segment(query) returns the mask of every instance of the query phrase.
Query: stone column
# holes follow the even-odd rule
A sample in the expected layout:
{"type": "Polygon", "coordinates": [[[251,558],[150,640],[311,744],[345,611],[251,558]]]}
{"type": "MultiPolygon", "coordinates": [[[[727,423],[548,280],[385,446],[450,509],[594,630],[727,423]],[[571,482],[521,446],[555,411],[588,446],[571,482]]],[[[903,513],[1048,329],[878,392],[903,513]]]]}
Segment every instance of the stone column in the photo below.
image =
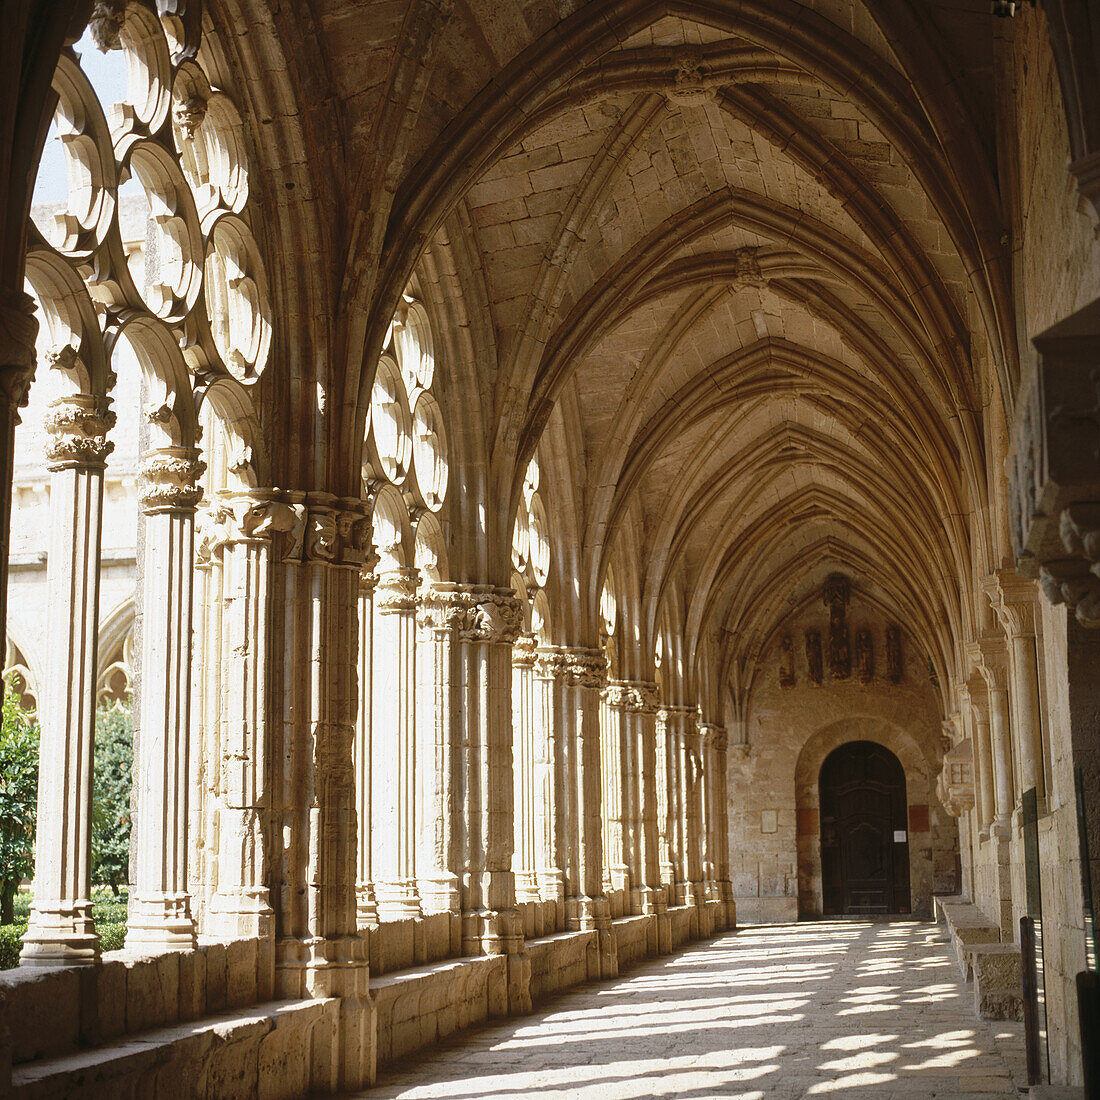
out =
{"type": "Polygon", "coordinates": [[[422,602],[418,612],[417,669],[418,692],[416,717],[417,741],[418,805],[423,818],[417,822],[416,870],[421,903],[425,913],[461,913],[461,856],[457,842],[461,817],[458,811],[455,777],[461,765],[461,750],[454,740],[455,726],[453,706],[455,696],[454,669],[454,637],[457,624],[446,592],[439,595],[437,585],[430,585],[422,591],[422,602]]]}
{"type": "Polygon", "coordinates": [[[726,928],[736,928],[736,907],[730,874],[728,807],[728,732],[723,726],[713,726],[710,733],[712,750],[713,830],[715,845],[715,874],[718,898],[725,904],[726,928]]]}
{"type": "Polygon", "coordinates": [[[604,688],[601,697],[601,768],[603,783],[603,817],[604,875],[605,887],[622,893],[624,904],[632,884],[628,862],[628,847],[630,828],[628,808],[629,796],[625,789],[624,776],[630,773],[624,766],[624,755],[629,753],[629,739],[625,727],[627,698],[622,681],[612,681],[604,688]]]}
{"type": "Polygon", "coordinates": [[[133,873],[127,926],[126,947],[141,952],[189,949],[196,943],[187,874],[188,778],[190,719],[192,594],[195,508],[202,494],[197,480],[205,467],[194,450],[176,447],[152,452],[142,462],[143,489],[140,497],[144,520],[145,556],[141,658],[142,675],[138,706],[135,782],[141,793],[133,828],[133,873]]]}
{"type": "Polygon", "coordinates": [[[377,575],[374,571],[378,557],[371,553],[360,570],[358,600],[359,647],[358,652],[358,687],[359,701],[356,718],[354,748],[355,786],[357,824],[356,924],[360,930],[375,926],[379,920],[372,872],[372,792],[371,787],[372,763],[374,624],[374,598],[377,575]]]}
{"type": "Polygon", "coordinates": [[[1012,686],[1015,741],[1018,757],[1019,795],[1033,786],[1036,790],[1041,814],[1045,808],[1046,783],[1040,705],[1036,627],[1038,592],[1036,585],[1008,569],[995,575],[986,590],[999,621],[1009,640],[1009,658],[1012,686]]]}
{"type": "Polygon", "coordinates": [[[358,1089],[372,1080],[374,1069],[374,1030],[366,941],[356,930],[356,882],[357,830],[353,750],[358,693],[358,608],[361,571],[370,546],[370,523],[361,500],[320,493],[283,492],[279,498],[293,508],[297,522],[284,540],[273,573],[277,615],[274,625],[281,646],[271,666],[273,710],[281,705],[280,720],[269,729],[272,759],[280,762],[273,779],[280,839],[272,854],[276,931],[275,997],[282,999],[339,997],[338,1060],[334,1059],[324,1087],[330,1091],[358,1089]]]}
{"type": "Polygon", "coordinates": [[[994,636],[982,639],[980,644],[981,662],[979,669],[986,683],[991,737],[995,821],[999,825],[1008,826],[1014,805],[1012,745],[1009,717],[1006,648],[1003,638],[994,636]]]}
{"type": "Polygon", "coordinates": [[[462,953],[508,956],[507,984],[504,989],[490,991],[490,1012],[495,1013],[530,1011],[530,964],[525,951],[521,918],[516,906],[512,862],[514,840],[512,734],[512,646],[522,625],[521,607],[510,590],[486,585],[437,584],[438,597],[446,600],[456,626],[456,672],[455,743],[464,747],[466,874],[463,886],[462,953]]]}
{"type": "MultiPolygon", "coordinates": [[[[0,653],[6,653],[6,618],[8,565],[10,538],[11,497],[14,466],[14,429],[21,422],[17,411],[27,404],[30,386],[34,376],[36,359],[35,342],[39,325],[34,315],[36,307],[33,298],[21,290],[0,292],[0,653]]],[[[0,700],[3,696],[4,684],[0,679],[0,700]]]]}
{"type": "Polygon", "coordinates": [[[538,779],[536,799],[538,853],[537,858],[537,874],[540,900],[554,903],[554,927],[558,930],[564,929],[566,896],[562,837],[564,830],[562,793],[565,771],[564,755],[560,730],[560,689],[554,673],[555,666],[549,650],[539,649],[534,668],[534,697],[538,779]]]}
{"type": "Polygon", "coordinates": [[[683,810],[684,862],[687,887],[685,902],[699,907],[706,901],[706,889],[703,862],[703,853],[705,841],[705,821],[703,800],[704,770],[702,751],[702,740],[697,711],[693,709],[683,719],[681,727],[683,782],[683,810]]]}
{"type": "Polygon", "coordinates": [[[630,730],[633,743],[635,794],[632,804],[632,831],[635,842],[635,866],[633,912],[656,917],[654,935],[650,947],[654,952],[664,954],[672,950],[670,919],[667,914],[668,897],[662,884],[658,818],[659,787],[657,734],[658,686],[653,682],[638,681],[627,684],[627,706],[630,717],[630,730]]]}
{"type": "Polygon", "coordinates": [[[994,801],[992,771],[992,760],[985,683],[980,674],[975,671],[970,680],[959,689],[964,719],[969,726],[972,743],[975,747],[974,758],[976,771],[975,794],[975,812],[978,840],[988,838],[990,825],[994,816],[994,801]]]}
{"type": "Polygon", "coordinates": [[[44,424],[49,435],[45,456],[50,474],[50,538],[47,571],[47,646],[44,688],[39,694],[41,731],[35,864],[34,899],[20,957],[24,965],[45,966],[95,962],[99,950],[90,901],[91,827],[99,610],[99,569],[104,463],[113,446],[105,437],[115,420],[104,398],[82,393],[54,402],[44,424]]]}
{"type": "Polygon", "coordinates": [[[991,915],[1000,929],[1002,941],[1015,940],[1015,922],[1013,918],[1010,857],[1011,817],[1014,805],[1012,751],[1007,684],[1007,658],[1004,638],[999,635],[989,635],[979,640],[972,653],[980,660],[978,668],[985,682],[989,717],[992,780],[993,784],[994,818],[989,829],[990,857],[994,870],[993,897],[990,902],[996,909],[991,915]]]}
{"type": "Polygon", "coordinates": [[[660,880],[668,904],[676,904],[675,826],[672,810],[674,803],[670,798],[673,776],[671,761],[668,712],[663,706],[658,709],[656,716],[656,767],[655,774],[658,844],[660,856],[660,880]]]}
{"type": "Polygon", "coordinates": [[[221,781],[222,627],[223,556],[221,551],[223,532],[213,509],[208,506],[197,511],[196,520],[193,602],[192,685],[189,822],[188,843],[189,886],[198,933],[202,936],[209,933],[209,903],[216,887],[217,877],[219,794],[221,781]]]}
{"type": "Polygon", "coordinates": [[[570,929],[598,931],[598,958],[590,959],[589,976],[612,977],[617,975],[617,956],[608,900],[603,891],[603,857],[601,809],[602,791],[600,760],[600,693],[606,678],[606,660],[601,650],[575,647],[555,647],[552,653],[555,671],[562,683],[563,711],[573,717],[565,726],[571,739],[568,752],[569,772],[566,781],[572,792],[573,821],[577,830],[574,850],[575,874],[567,877],[567,919],[570,929]]]}
{"type": "Polygon", "coordinates": [[[714,748],[715,741],[719,734],[725,735],[725,730],[712,723],[699,723],[703,770],[702,780],[703,790],[702,800],[703,814],[703,875],[707,899],[720,900],[718,885],[717,822],[718,813],[717,800],[717,791],[719,784],[714,748]]]}
{"type": "Polygon", "coordinates": [[[695,707],[665,705],[669,760],[669,798],[670,836],[675,879],[675,897],[678,905],[693,905],[701,902],[701,858],[698,833],[699,817],[697,801],[699,773],[698,730],[698,713],[695,707]]]}
{"type": "Polygon", "coordinates": [[[416,797],[416,612],[419,605],[419,572],[408,567],[380,573],[375,596],[375,666],[373,716],[372,803],[373,869],[378,912],[381,919],[401,919],[420,915],[421,906],[416,879],[417,820],[416,797]]]}
{"type": "Polygon", "coordinates": [[[278,533],[288,533],[297,523],[296,512],[267,489],[247,492],[218,494],[213,510],[221,530],[220,546],[222,562],[221,653],[222,683],[220,726],[220,781],[217,794],[219,828],[217,884],[209,903],[208,934],[224,940],[247,939],[270,940],[274,931],[274,913],[270,903],[265,839],[272,833],[267,737],[270,712],[267,685],[272,538],[278,533]]]}
{"type": "Polygon", "coordinates": [[[536,834],[537,819],[535,786],[537,771],[535,737],[535,690],[534,667],[536,656],[536,637],[531,634],[519,634],[512,650],[512,689],[514,784],[514,865],[516,897],[518,902],[536,902],[540,900],[536,834]]]}

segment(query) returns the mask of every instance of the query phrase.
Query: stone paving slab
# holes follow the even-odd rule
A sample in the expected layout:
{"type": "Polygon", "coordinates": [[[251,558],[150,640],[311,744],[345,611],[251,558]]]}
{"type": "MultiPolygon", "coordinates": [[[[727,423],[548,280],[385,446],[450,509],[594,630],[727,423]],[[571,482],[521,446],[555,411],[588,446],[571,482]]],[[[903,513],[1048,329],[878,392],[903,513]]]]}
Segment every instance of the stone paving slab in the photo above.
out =
{"type": "Polygon", "coordinates": [[[391,1066],[380,1075],[377,1088],[358,1095],[370,1100],[497,1100],[536,1096],[589,1100],[639,1100],[644,1097],[720,1097],[749,1100],[825,1097],[912,1100],[931,1097],[1000,1100],[1017,1097],[1024,1078],[1022,1026],[1007,1021],[986,1022],[975,1017],[971,989],[959,980],[954,953],[935,924],[825,921],[785,926],[758,927],[722,935],[676,956],[655,960],[616,981],[590,984],[555,1000],[536,1014],[467,1033],[453,1042],[391,1066]]]}

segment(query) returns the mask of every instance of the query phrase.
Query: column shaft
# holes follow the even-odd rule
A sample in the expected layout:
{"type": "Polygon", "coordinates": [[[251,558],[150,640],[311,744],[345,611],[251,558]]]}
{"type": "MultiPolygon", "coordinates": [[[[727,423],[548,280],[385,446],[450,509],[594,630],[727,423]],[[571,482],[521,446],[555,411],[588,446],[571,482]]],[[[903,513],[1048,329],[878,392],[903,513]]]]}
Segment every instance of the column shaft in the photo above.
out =
{"type": "Polygon", "coordinates": [[[372,869],[373,802],[371,785],[372,761],[374,627],[374,594],[377,578],[371,561],[361,570],[358,603],[359,651],[358,655],[359,697],[356,719],[354,750],[355,784],[357,825],[356,923],[360,930],[377,924],[378,916],[372,869]]]}
{"type": "Polygon", "coordinates": [[[400,919],[419,915],[421,907],[416,878],[417,819],[416,794],[416,610],[419,603],[417,570],[402,569],[381,573],[375,599],[375,672],[374,679],[372,788],[373,866],[378,912],[381,919],[400,919]]]}
{"type": "Polygon", "coordinates": [[[93,962],[99,953],[91,909],[91,819],[96,693],[100,552],[104,461],[112,446],[104,438],[113,420],[103,400],[88,396],[55,403],[47,417],[51,528],[47,572],[47,653],[44,689],[39,695],[41,728],[34,899],[21,956],[23,964],[43,966],[93,962]]]}
{"type": "Polygon", "coordinates": [[[459,751],[454,742],[454,623],[434,597],[434,586],[428,586],[418,615],[417,664],[418,695],[416,708],[418,796],[422,817],[417,823],[416,868],[421,905],[426,913],[461,912],[461,857],[457,847],[455,775],[459,767],[459,751]]]}
{"type": "Polygon", "coordinates": [[[139,713],[135,776],[141,795],[133,827],[133,880],[128,915],[126,945],[131,950],[151,951],[191,948],[196,941],[187,875],[188,777],[190,722],[192,585],[193,576],[195,507],[201,493],[196,481],[203,468],[194,451],[175,449],[147,456],[142,471],[147,485],[143,496],[145,555],[139,713]]]}
{"type": "Polygon", "coordinates": [[[540,650],[536,659],[534,685],[535,728],[538,776],[536,803],[538,819],[537,828],[538,845],[537,872],[540,900],[555,904],[555,929],[564,928],[565,884],[560,839],[562,832],[560,815],[563,762],[558,720],[558,685],[544,651],[540,650]]]}

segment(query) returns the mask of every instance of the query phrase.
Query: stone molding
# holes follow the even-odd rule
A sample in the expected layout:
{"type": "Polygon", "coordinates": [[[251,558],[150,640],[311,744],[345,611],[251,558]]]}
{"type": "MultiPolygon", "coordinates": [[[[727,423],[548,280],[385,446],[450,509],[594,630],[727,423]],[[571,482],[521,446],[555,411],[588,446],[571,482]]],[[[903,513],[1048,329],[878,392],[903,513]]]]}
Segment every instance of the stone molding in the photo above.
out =
{"type": "Polygon", "coordinates": [[[513,645],[521,632],[523,624],[522,606],[511,590],[489,585],[467,585],[449,582],[431,584],[425,592],[418,622],[438,629],[449,628],[455,630],[458,641],[470,643],[476,642],[513,645]]]}
{"type": "Polygon", "coordinates": [[[0,398],[15,408],[26,406],[29,395],[29,389],[34,377],[36,360],[35,344],[39,323],[34,315],[36,307],[33,297],[22,292],[0,295],[0,398]]]}
{"type": "Polygon", "coordinates": [[[601,650],[582,647],[570,647],[555,646],[539,648],[538,653],[538,665],[542,675],[559,680],[570,686],[601,690],[607,682],[607,658],[601,650]]]}
{"type": "Polygon", "coordinates": [[[140,468],[141,478],[138,501],[146,514],[168,511],[190,511],[196,508],[203,495],[199,480],[206,467],[197,450],[184,447],[175,447],[153,451],[142,460],[140,468]]]}
{"type": "Polygon", "coordinates": [[[116,416],[109,408],[107,399],[85,394],[59,399],[50,406],[44,417],[43,425],[48,437],[45,447],[47,469],[54,471],[77,467],[103,469],[107,457],[114,449],[114,444],[107,439],[107,434],[115,424],[116,416]]]}

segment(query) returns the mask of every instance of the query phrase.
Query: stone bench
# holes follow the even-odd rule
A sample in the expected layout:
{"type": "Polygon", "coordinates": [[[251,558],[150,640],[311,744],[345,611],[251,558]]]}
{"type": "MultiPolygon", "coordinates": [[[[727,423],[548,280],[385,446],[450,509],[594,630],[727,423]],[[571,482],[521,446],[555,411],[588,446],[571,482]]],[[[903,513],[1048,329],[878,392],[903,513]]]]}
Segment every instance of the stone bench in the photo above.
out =
{"type": "Polygon", "coordinates": [[[970,980],[971,968],[967,953],[969,949],[981,945],[1000,944],[1000,931],[985,915],[980,909],[964,898],[936,897],[935,902],[936,915],[946,926],[957,957],[960,972],[965,980],[970,980]]]}
{"type": "Polygon", "coordinates": [[[199,1020],[129,1035],[98,1047],[15,1065],[11,1075],[11,1089],[2,1094],[19,1100],[102,1100],[106,1097],[157,1100],[195,1095],[256,1097],[260,1100],[279,1100],[308,1094],[312,1089],[328,1089],[336,1082],[323,1079],[332,1066],[319,1066],[321,1078],[311,1075],[311,1059],[300,1054],[321,1040],[318,1026],[331,1028],[334,1042],[339,1023],[339,1001],[331,999],[271,1002],[243,1011],[229,1012],[199,1020]]]}
{"type": "Polygon", "coordinates": [[[980,1018],[988,1019],[1022,1021],[1022,962],[1019,946],[1011,943],[974,944],[965,948],[965,956],[973,978],[975,1008],[980,1018]]]}

